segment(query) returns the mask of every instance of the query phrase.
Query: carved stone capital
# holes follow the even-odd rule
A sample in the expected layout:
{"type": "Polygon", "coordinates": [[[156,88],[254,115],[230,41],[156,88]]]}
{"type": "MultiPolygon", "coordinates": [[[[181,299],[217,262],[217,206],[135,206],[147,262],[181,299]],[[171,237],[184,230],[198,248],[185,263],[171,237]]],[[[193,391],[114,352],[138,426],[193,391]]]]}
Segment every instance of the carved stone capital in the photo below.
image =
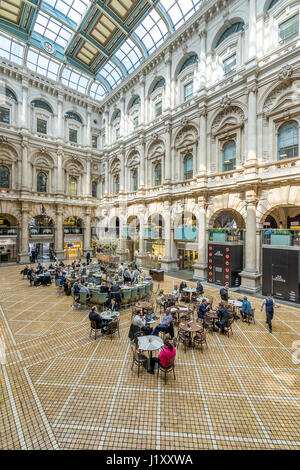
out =
{"type": "Polygon", "coordinates": [[[224,109],[228,108],[231,104],[231,99],[227,93],[225,96],[220,99],[220,105],[222,109],[224,109]]]}

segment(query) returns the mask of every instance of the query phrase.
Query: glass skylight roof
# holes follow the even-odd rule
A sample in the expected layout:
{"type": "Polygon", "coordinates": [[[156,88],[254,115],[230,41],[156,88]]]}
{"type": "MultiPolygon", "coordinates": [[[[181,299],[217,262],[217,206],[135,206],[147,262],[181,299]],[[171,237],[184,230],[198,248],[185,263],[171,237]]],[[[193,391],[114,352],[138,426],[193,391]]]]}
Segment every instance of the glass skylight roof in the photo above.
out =
{"type": "Polygon", "coordinates": [[[168,14],[169,14],[174,25],[175,29],[177,29],[189,18],[197,11],[201,4],[203,0],[161,0],[160,3],[164,8],[168,14]]]}
{"type": "Polygon", "coordinates": [[[61,64],[60,63],[41,53],[37,49],[29,48],[27,56],[27,64],[28,68],[53,80],[58,80],[58,75],[59,69],[61,64]]]}
{"type": "Polygon", "coordinates": [[[106,93],[106,91],[104,87],[100,82],[96,81],[91,85],[90,93],[91,97],[98,100],[102,100],[106,93]]]}
{"type": "Polygon", "coordinates": [[[45,1],[43,0],[43,3],[46,3],[52,6],[56,10],[57,10],[67,17],[73,21],[78,24],[81,20],[86,11],[88,6],[90,6],[90,0],[47,0],[45,1]]]}
{"type": "MultiPolygon", "coordinates": [[[[0,34],[0,56],[24,66],[25,44],[29,46],[26,64],[30,69],[54,80],[61,78],[63,84],[85,94],[91,82],[90,95],[94,98],[100,100],[112,89],[119,85],[123,78],[136,69],[146,56],[151,54],[161,45],[171,32],[177,29],[200,8],[202,0],[161,0],[157,3],[146,0],[141,0],[141,11],[148,11],[145,17],[134,11],[134,23],[130,16],[118,21],[110,11],[107,1],[95,2],[91,0],[41,0],[38,4],[25,0],[18,0],[19,5],[32,4],[30,22],[27,17],[21,18],[20,25],[14,33],[22,42],[11,38],[11,25],[0,25],[6,34],[0,34]],[[95,33],[96,27],[104,24],[109,25],[106,40],[101,42],[95,33]],[[132,29],[127,24],[138,25],[132,29]],[[47,41],[54,44],[51,48],[47,41]],[[29,24],[28,29],[22,24],[29,24]],[[99,10],[94,7],[97,2],[99,10]],[[127,30],[127,36],[123,33],[127,30]]],[[[133,0],[122,0],[122,4],[129,15],[133,0]]],[[[26,8],[21,13],[25,15],[26,8]]],[[[120,0],[115,0],[115,5],[120,0]]]]}
{"type": "Polygon", "coordinates": [[[58,21],[57,21],[45,13],[43,12],[39,12],[35,23],[33,31],[40,34],[49,40],[59,45],[65,49],[65,48],[73,33],[71,30],[58,21]]]}
{"type": "Polygon", "coordinates": [[[65,85],[82,93],[85,93],[90,79],[81,73],[69,68],[65,67],[62,73],[62,83],[65,85]]]}
{"type": "Polygon", "coordinates": [[[121,74],[120,70],[112,61],[108,61],[105,65],[100,71],[100,75],[107,80],[111,87],[114,88],[120,83],[123,77],[121,74]]]}
{"type": "Polygon", "coordinates": [[[129,73],[133,70],[139,65],[143,58],[142,54],[138,47],[129,39],[127,39],[124,44],[120,47],[118,51],[116,52],[115,57],[121,61],[129,73]]]}
{"type": "Polygon", "coordinates": [[[25,48],[23,44],[16,41],[11,38],[3,33],[1,33],[0,36],[0,56],[5,58],[9,60],[10,61],[23,65],[24,51],[25,48]]]}
{"type": "Polygon", "coordinates": [[[135,32],[144,44],[149,54],[151,54],[164,40],[168,34],[168,30],[166,25],[162,19],[156,11],[152,10],[145,18],[141,24],[136,28],[135,32]]]}

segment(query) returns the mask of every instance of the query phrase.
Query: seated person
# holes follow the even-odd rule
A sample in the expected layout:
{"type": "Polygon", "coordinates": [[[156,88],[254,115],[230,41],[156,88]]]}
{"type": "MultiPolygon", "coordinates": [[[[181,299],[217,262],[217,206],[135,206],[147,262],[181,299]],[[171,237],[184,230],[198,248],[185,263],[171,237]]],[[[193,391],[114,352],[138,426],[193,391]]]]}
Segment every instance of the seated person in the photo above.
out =
{"type": "Polygon", "coordinates": [[[43,272],[43,268],[41,264],[39,263],[37,267],[36,274],[39,275],[37,274],[42,274],[43,272]]]}
{"type": "Polygon", "coordinates": [[[243,319],[243,321],[247,321],[247,317],[248,315],[252,315],[252,309],[251,305],[246,296],[244,296],[242,306],[240,312],[241,315],[243,319]]]}
{"type": "Polygon", "coordinates": [[[120,287],[115,281],[111,287],[110,292],[110,299],[114,298],[118,304],[121,304],[121,296],[120,287]]]}
{"type": "Polygon", "coordinates": [[[174,296],[175,301],[177,301],[179,297],[179,291],[177,287],[177,285],[175,285],[172,291],[172,295],[174,296]]]}
{"type": "Polygon", "coordinates": [[[173,337],[174,339],[174,335],[173,318],[172,314],[170,311],[166,311],[162,322],[158,325],[157,325],[152,333],[152,335],[154,335],[158,336],[160,331],[164,331],[169,333],[172,339],[173,337]]]}
{"type": "Polygon", "coordinates": [[[55,279],[60,279],[60,286],[63,286],[65,283],[65,278],[62,272],[60,271],[58,271],[55,275],[55,279]]]}
{"type": "Polygon", "coordinates": [[[132,282],[134,283],[138,283],[140,274],[140,272],[136,267],[134,271],[133,270],[133,275],[132,282]]]}
{"type": "Polygon", "coordinates": [[[230,318],[227,308],[225,308],[223,303],[219,303],[219,308],[216,312],[220,320],[216,322],[216,326],[221,329],[222,334],[223,333],[225,332],[224,328],[227,326],[229,318],[230,318]]]}
{"type": "Polygon", "coordinates": [[[87,273],[86,265],[84,262],[81,269],[81,276],[85,276],[87,273]]]}
{"type": "Polygon", "coordinates": [[[143,313],[141,309],[134,318],[131,324],[138,327],[147,334],[151,334],[153,329],[146,325],[146,322],[143,317],[143,313]]]}
{"type": "Polygon", "coordinates": [[[116,298],[111,298],[109,301],[108,306],[109,310],[116,312],[118,312],[120,307],[119,303],[114,299],[116,298]]]}
{"type": "Polygon", "coordinates": [[[87,294],[87,302],[90,298],[90,294],[89,290],[87,286],[87,283],[85,283],[81,286],[80,293],[82,292],[86,292],[87,294]]]}
{"type": "Polygon", "coordinates": [[[64,286],[64,291],[67,296],[71,295],[71,284],[69,280],[66,280],[64,286]]]}
{"type": "Polygon", "coordinates": [[[208,308],[207,302],[204,298],[202,302],[199,306],[198,311],[198,318],[205,319],[205,313],[209,311],[209,306],[208,308]]]}
{"type": "Polygon", "coordinates": [[[131,283],[132,281],[131,273],[128,267],[127,266],[124,270],[124,282],[127,283],[131,283]]]}
{"type": "Polygon", "coordinates": [[[63,262],[64,261],[60,261],[59,265],[60,267],[64,267],[65,266],[63,262]]]}
{"type": "Polygon", "coordinates": [[[109,290],[108,286],[104,284],[105,285],[101,284],[100,287],[100,291],[101,293],[105,293],[109,292],[109,290]]]}
{"type": "Polygon", "coordinates": [[[101,329],[108,325],[107,324],[108,322],[102,318],[100,314],[98,313],[97,308],[96,306],[93,306],[90,313],[89,314],[89,320],[92,321],[96,322],[96,329],[101,329]]]}
{"type": "Polygon", "coordinates": [[[44,279],[43,284],[46,285],[50,285],[51,283],[51,273],[46,269],[44,272],[44,279]]]}
{"type": "Polygon", "coordinates": [[[163,367],[169,366],[172,365],[175,359],[176,353],[176,349],[174,345],[173,344],[166,340],[164,343],[164,347],[160,353],[159,354],[158,358],[154,357],[151,358],[150,366],[151,366],[149,373],[154,374],[155,363],[156,364],[157,363],[163,367]]]}
{"type": "Polygon", "coordinates": [[[21,270],[20,274],[24,275],[22,276],[27,276],[27,275],[29,271],[28,265],[27,264],[23,270],[21,270]]]}
{"type": "Polygon", "coordinates": [[[202,285],[200,281],[197,282],[196,290],[198,294],[203,295],[204,290],[202,285]]]}
{"type": "Polygon", "coordinates": [[[179,289],[180,294],[184,288],[187,288],[187,285],[185,281],[182,281],[180,284],[179,289]]]}
{"type": "Polygon", "coordinates": [[[161,289],[159,292],[157,297],[156,298],[156,308],[160,308],[159,307],[164,305],[164,290],[161,289]]]}
{"type": "Polygon", "coordinates": [[[28,278],[30,282],[30,286],[34,285],[32,284],[36,285],[33,283],[38,279],[34,273],[33,272],[32,270],[30,274],[29,274],[28,278]]]}

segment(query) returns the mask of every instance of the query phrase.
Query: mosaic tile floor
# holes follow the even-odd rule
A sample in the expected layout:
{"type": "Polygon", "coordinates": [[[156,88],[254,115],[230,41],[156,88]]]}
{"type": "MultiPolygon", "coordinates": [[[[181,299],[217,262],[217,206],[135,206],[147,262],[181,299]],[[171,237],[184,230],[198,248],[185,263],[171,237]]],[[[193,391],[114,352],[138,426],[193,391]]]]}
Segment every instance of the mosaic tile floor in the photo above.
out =
{"type": "MultiPolygon", "coordinates": [[[[282,306],[275,311],[272,336],[268,331],[264,316],[260,311],[260,300],[249,298],[256,309],[256,325],[247,325],[240,320],[234,323],[234,334],[229,337],[213,333],[208,334],[208,349],[184,351],[181,344],[178,349],[176,364],[176,381],[168,375],[166,385],[163,379],[149,374],[143,369],[138,379],[136,368],[131,372],[131,352],[127,336],[130,324],[130,311],[122,311],[120,319],[120,339],[89,339],[89,324],[86,313],[72,310],[72,297],[57,296],[55,287],[31,287],[19,274],[20,266],[0,268],[0,336],[2,347],[0,375],[1,379],[0,412],[0,449],[178,449],[182,450],[201,449],[300,449],[300,365],[294,364],[292,358],[292,343],[300,339],[300,309],[282,306]]],[[[205,293],[214,297],[215,305],[219,298],[217,288],[205,287],[205,293]]],[[[171,290],[174,280],[167,277],[163,286],[167,292],[171,290]]],[[[238,298],[241,294],[232,294],[230,298],[238,298]]]]}

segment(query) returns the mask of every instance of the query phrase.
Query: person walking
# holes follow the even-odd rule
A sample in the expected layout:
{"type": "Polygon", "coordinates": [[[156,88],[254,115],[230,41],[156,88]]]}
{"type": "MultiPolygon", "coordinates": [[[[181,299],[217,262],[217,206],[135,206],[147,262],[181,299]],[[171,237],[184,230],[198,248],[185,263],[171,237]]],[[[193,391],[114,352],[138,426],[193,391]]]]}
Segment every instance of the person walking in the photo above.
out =
{"type": "Polygon", "coordinates": [[[266,317],[266,323],[268,324],[269,328],[269,332],[272,333],[272,318],[273,320],[275,302],[271,295],[266,296],[268,297],[262,302],[261,308],[261,312],[263,309],[265,305],[266,317]]]}

